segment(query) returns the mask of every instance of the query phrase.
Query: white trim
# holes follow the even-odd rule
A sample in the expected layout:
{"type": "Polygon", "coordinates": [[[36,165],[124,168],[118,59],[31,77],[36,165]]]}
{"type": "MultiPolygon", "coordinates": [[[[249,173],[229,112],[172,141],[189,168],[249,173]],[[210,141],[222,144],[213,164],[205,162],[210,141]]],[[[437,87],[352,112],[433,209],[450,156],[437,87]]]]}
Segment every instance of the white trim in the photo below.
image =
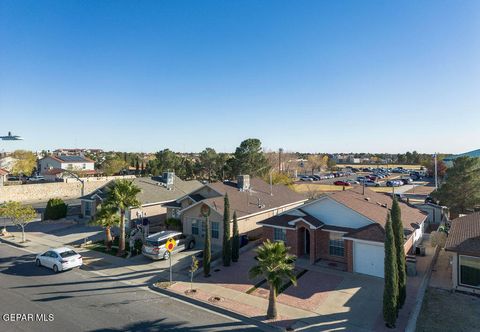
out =
{"type": "Polygon", "coordinates": [[[457,263],[457,267],[456,267],[458,275],[457,282],[458,286],[465,287],[476,290],[479,289],[480,289],[480,285],[479,287],[461,283],[462,276],[461,275],[461,259],[462,255],[464,257],[473,258],[479,261],[480,261],[480,257],[467,255],[459,254],[457,252],[458,258],[457,263]]]}
{"type": "Polygon", "coordinates": [[[350,232],[343,231],[339,231],[335,230],[323,229],[322,227],[322,231],[333,233],[337,233],[346,234],[350,232]]]}
{"type": "Polygon", "coordinates": [[[277,228],[282,229],[291,230],[295,231],[297,229],[288,227],[274,225],[260,224],[260,226],[264,227],[277,228]]]}
{"type": "Polygon", "coordinates": [[[314,230],[318,228],[321,228],[321,225],[320,227],[316,227],[304,219],[302,218],[304,217],[300,217],[298,218],[288,222],[288,224],[293,226],[294,225],[299,221],[302,221],[311,227],[308,227],[312,230],[314,230]]]}
{"type": "MultiPolygon", "coordinates": [[[[237,218],[237,220],[245,219],[254,216],[268,212],[276,210],[293,205],[303,202],[304,202],[308,199],[304,199],[306,200],[301,200],[296,202],[288,203],[288,204],[276,207],[266,210],[264,210],[254,213],[244,216],[237,218]]],[[[283,212],[281,213],[276,215],[280,215],[284,213],[288,212],[288,210],[283,212]]],[[[232,209],[231,206],[230,208],[232,209]]],[[[297,209],[296,207],[295,209],[297,209]]]]}

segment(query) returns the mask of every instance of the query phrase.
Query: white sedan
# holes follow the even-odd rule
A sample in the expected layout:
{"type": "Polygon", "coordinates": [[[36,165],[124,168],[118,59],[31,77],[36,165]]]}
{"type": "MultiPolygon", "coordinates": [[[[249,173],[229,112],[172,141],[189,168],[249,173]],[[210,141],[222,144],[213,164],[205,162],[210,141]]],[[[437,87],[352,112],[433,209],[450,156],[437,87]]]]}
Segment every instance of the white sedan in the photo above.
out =
{"type": "Polygon", "coordinates": [[[51,249],[43,253],[36,256],[35,264],[38,266],[42,266],[53,269],[55,273],[82,266],[83,263],[82,256],[77,253],[73,250],[66,247],[51,249]]]}

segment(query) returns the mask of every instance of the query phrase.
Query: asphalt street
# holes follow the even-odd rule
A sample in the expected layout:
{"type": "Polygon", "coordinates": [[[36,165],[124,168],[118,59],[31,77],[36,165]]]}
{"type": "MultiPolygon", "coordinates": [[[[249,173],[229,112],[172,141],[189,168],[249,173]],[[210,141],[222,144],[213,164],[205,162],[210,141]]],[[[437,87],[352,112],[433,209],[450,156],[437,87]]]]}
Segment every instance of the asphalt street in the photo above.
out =
{"type": "Polygon", "coordinates": [[[257,327],[243,323],[229,317],[161,295],[144,287],[140,287],[118,280],[114,280],[87,270],[77,269],[56,274],[47,268],[34,266],[34,254],[0,243],[0,331],[114,331],[164,331],[168,330],[183,331],[258,331],[257,327]],[[45,314],[46,321],[20,321],[12,322],[10,314],[45,314]]]}

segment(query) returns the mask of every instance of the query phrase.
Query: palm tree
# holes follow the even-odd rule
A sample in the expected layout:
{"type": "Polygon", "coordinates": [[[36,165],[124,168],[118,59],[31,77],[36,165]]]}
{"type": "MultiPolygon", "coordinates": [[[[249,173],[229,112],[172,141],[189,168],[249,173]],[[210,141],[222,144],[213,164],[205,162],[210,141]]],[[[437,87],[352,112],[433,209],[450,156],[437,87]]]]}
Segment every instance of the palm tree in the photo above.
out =
{"type": "Polygon", "coordinates": [[[120,218],[115,207],[104,205],[101,208],[99,213],[97,213],[96,218],[91,223],[102,226],[105,230],[105,243],[106,251],[111,251],[112,241],[111,228],[120,224],[120,218]]]}
{"type": "Polygon", "coordinates": [[[273,319],[277,318],[276,300],[277,293],[284,281],[290,280],[296,287],[296,277],[294,273],[294,261],[296,257],[288,253],[289,248],[285,246],[284,242],[280,241],[272,242],[268,239],[256,250],[257,254],[258,265],[251,268],[249,272],[252,279],[261,276],[265,277],[269,285],[269,301],[267,313],[267,319],[273,319]]]}
{"type": "Polygon", "coordinates": [[[116,210],[120,212],[120,227],[119,248],[117,256],[123,256],[125,252],[125,213],[128,208],[136,207],[140,206],[140,201],[136,198],[137,194],[141,192],[141,189],[136,186],[133,181],[127,180],[117,180],[111,184],[107,193],[106,205],[114,207],[116,210]]]}

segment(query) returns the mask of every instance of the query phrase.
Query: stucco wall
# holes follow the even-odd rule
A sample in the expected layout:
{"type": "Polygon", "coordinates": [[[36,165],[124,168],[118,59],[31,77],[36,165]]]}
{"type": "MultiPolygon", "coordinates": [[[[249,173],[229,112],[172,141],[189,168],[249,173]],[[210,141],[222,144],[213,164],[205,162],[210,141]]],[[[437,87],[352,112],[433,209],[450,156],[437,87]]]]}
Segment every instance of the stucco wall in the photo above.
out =
{"type": "MultiPolygon", "coordinates": [[[[8,186],[0,186],[0,202],[8,201],[10,200],[23,202],[42,201],[46,201],[51,198],[59,198],[66,199],[77,198],[81,196],[81,185],[79,182],[73,183],[63,183],[60,182],[56,183],[26,184],[22,185],[8,186]]],[[[89,182],[85,183],[85,195],[92,192],[108,183],[108,181],[100,181],[96,182],[89,182]]]]}

